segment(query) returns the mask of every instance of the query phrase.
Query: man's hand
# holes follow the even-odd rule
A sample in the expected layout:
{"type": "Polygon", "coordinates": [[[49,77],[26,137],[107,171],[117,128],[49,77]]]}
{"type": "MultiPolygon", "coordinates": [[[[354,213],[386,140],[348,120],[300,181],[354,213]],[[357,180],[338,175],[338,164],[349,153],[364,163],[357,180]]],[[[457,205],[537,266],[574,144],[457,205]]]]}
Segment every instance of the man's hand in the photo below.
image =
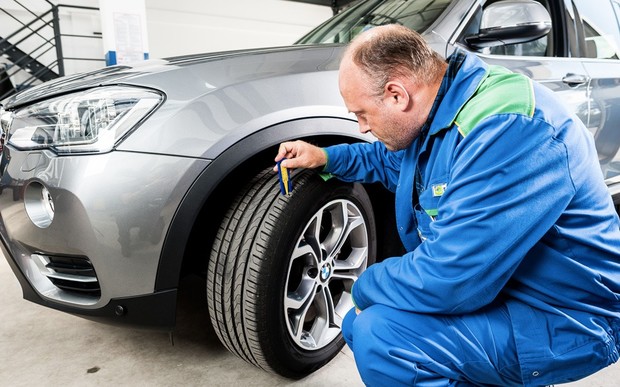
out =
{"type": "MultiPolygon", "coordinates": [[[[281,165],[287,168],[293,169],[298,168],[315,168],[323,166],[327,163],[327,157],[323,149],[303,141],[297,140],[299,141],[281,143],[275,161],[278,162],[284,158],[288,160],[283,161],[281,165]]],[[[274,167],[274,171],[277,171],[277,167],[274,167]]]]}

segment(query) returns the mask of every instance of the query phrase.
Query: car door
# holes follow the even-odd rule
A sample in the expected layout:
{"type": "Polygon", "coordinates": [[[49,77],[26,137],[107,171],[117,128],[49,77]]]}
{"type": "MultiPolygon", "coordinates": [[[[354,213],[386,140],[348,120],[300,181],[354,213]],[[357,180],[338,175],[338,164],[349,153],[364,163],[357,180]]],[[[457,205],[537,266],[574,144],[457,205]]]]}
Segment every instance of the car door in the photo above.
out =
{"type": "Polygon", "coordinates": [[[605,178],[610,181],[614,179],[620,182],[620,52],[620,28],[618,22],[620,18],[620,0],[603,0],[594,2],[590,0],[572,0],[575,7],[578,25],[578,31],[584,48],[581,53],[583,63],[591,81],[590,114],[588,125],[594,136],[600,162],[605,178]]]}
{"type": "MultiPolygon", "coordinates": [[[[565,6],[563,0],[535,0],[546,9],[550,16],[551,30],[546,36],[531,42],[515,44],[504,44],[499,46],[477,49],[468,44],[466,38],[479,31],[483,14],[489,5],[497,1],[486,1],[475,7],[466,19],[464,27],[457,29],[457,34],[452,40],[453,44],[474,52],[487,63],[506,67],[513,71],[522,73],[540,82],[558,94],[580,118],[586,125],[590,119],[589,103],[590,81],[586,70],[578,54],[579,47],[576,29],[576,19],[574,9],[565,6]]],[[[512,23],[509,19],[505,23],[512,23]]]]}

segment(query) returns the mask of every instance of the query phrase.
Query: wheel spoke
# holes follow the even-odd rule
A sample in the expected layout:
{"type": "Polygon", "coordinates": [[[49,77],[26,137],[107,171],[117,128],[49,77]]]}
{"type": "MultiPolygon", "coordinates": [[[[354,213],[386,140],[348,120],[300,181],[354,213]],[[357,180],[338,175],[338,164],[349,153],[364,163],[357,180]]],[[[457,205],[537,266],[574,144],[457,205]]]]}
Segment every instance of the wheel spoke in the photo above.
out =
{"type": "Polygon", "coordinates": [[[365,232],[365,225],[363,217],[360,215],[350,215],[346,203],[341,203],[340,207],[342,210],[342,223],[338,228],[334,227],[339,233],[336,239],[336,243],[329,251],[328,249],[328,254],[333,257],[337,257],[340,253],[342,249],[344,244],[349,240],[351,233],[361,227],[365,232]]]}
{"type": "Polygon", "coordinates": [[[307,281],[303,281],[305,291],[295,292],[287,295],[285,302],[285,309],[295,338],[300,339],[303,333],[303,326],[309,310],[313,303],[317,285],[315,281],[309,280],[307,281]]]}
{"type": "Polygon", "coordinates": [[[323,286],[315,298],[315,304],[317,311],[317,316],[313,325],[309,332],[309,334],[317,345],[321,345],[325,340],[329,340],[331,339],[328,334],[331,328],[336,328],[340,329],[340,325],[335,326],[334,315],[334,306],[332,296],[328,287],[323,286]]]}
{"type": "Polygon", "coordinates": [[[343,243],[346,238],[346,227],[349,215],[345,205],[341,202],[337,202],[329,211],[331,216],[331,229],[322,244],[328,255],[331,256],[338,252],[343,243]]]}
{"type": "Polygon", "coordinates": [[[320,237],[321,225],[323,217],[322,211],[319,211],[312,219],[307,226],[302,235],[307,244],[311,246],[314,251],[314,254],[318,261],[320,261],[322,257],[322,253],[320,237]]]}
{"type": "Polygon", "coordinates": [[[305,304],[306,305],[310,304],[316,290],[316,284],[314,280],[310,279],[307,279],[302,281],[299,287],[293,292],[289,292],[286,297],[284,306],[288,310],[292,310],[297,311],[303,309],[305,304]]]}
{"type": "Polygon", "coordinates": [[[349,256],[344,259],[341,259],[334,261],[334,271],[332,278],[356,280],[360,274],[366,267],[368,255],[367,246],[362,248],[354,248],[349,256]]]}
{"type": "Polygon", "coordinates": [[[294,250],[291,257],[294,260],[307,257],[314,257],[314,260],[317,261],[316,252],[315,248],[312,246],[306,243],[300,243],[294,250]]]}

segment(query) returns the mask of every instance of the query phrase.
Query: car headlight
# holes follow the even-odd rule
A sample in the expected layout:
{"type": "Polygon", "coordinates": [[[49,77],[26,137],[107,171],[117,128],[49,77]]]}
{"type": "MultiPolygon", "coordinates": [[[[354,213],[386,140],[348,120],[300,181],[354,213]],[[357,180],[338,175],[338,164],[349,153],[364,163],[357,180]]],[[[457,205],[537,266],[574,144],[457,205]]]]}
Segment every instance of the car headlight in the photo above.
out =
{"type": "Polygon", "coordinates": [[[4,117],[2,126],[10,126],[9,144],[19,149],[26,150],[51,148],[58,153],[106,152],[111,151],[117,142],[144,119],[163,99],[160,93],[151,90],[129,87],[115,86],[95,89],[67,95],[43,101],[13,112],[10,117],[4,117]]]}

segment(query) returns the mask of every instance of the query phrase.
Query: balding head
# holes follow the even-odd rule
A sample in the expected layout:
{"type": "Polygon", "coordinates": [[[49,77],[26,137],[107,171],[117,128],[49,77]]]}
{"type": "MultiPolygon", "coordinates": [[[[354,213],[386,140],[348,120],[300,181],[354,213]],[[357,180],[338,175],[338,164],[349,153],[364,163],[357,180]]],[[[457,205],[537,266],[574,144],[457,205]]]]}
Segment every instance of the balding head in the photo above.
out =
{"type": "Polygon", "coordinates": [[[420,133],[433,104],[447,66],[444,60],[429,47],[417,33],[404,27],[393,25],[374,28],[359,35],[348,47],[341,63],[339,75],[339,88],[348,110],[356,115],[362,133],[372,132],[389,150],[406,149],[420,133]]]}
{"type": "Polygon", "coordinates": [[[354,39],[345,52],[341,66],[341,71],[345,71],[353,65],[360,69],[366,76],[372,89],[378,94],[382,94],[384,85],[392,78],[405,76],[410,78],[417,83],[434,83],[443,76],[445,68],[445,62],[423,39],[418,33],[406,27],[398,25],[386,25],[372,28],[364,32],[354,39]]]}

